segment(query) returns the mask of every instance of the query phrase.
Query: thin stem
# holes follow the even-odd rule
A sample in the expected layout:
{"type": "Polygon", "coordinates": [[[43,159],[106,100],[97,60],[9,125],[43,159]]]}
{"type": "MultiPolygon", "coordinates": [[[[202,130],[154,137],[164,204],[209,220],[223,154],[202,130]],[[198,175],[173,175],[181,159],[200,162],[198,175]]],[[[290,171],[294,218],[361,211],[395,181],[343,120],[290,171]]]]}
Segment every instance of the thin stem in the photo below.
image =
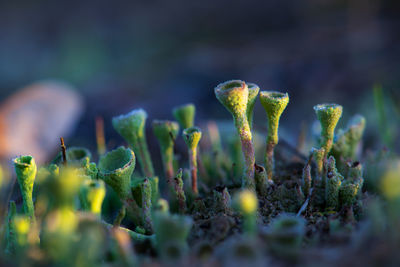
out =
{"type": "Polygon", "coordinates": [[[154,177],[154,170],[150,155],[148,148],[146,139],[145,135],[138,137],[137,143],[136,145],[132,145],[136,150],[138,154],[138,160],[139,160],[142,171],[143,174],[147,177],[154,177]]]}
{"type": "Polygon", "coordinates": [[[168,184],[172,184],[172,180],[174,177],[173,157],[173,146],[168,146],[170,147],[162,147],[161,152],[162,150],[162,158],[164,170],[167,181],[168,184]]]}
{"type": "Polygon", "coordinates": [[[237,118],[234,118],[236,127],[241,141],[243,155],[245,160],[245,166],[244,177],[242,180],[242,186],[255,191],[255,184],[254,175],[255,167],[254,169],[255,159],[255,154],[254,147],[252,141],[252,136],[246,115],[237,118]]]}
{"type": "Polygon", "coordinates": [[[66,147],[64,142],[64,138],[62,137],[60,137],[61,147],[62,152],[63,164],[66,165],[67,165],[66,147]]]}
{"type": "Polygon", "coordinates": [[[265,163],[268,179],[268,180],[272,181],[273,180],[274,170],[274,149],[276,145],[272,142],[267,142],[265,158],[265,163]]]}
{"type": "Polygon", "coordinates": [[[199,194],[198,193],[197,178],[198,169],[197,166],[197,149],[189,149],[189,161],[191,173],[192,183],[192,190],[195,195],[199,194]]]}

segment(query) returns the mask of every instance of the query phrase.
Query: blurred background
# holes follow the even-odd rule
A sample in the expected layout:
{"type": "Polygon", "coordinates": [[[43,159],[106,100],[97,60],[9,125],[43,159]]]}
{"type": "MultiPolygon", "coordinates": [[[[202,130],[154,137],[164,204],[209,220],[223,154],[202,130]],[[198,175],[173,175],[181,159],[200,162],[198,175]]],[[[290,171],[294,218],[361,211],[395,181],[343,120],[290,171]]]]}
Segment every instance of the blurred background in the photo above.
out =
{"type": "MultiPolygon", "coordinates": [[[[43,153],[40,159],[45,162],[57,148],[59,135],[65,136],[68,145],[81,145],[94,149],[96,145],[94,120],[98,116],[104,117],[106,138],[112,148],[123,141],[111,127],[111,117],[141,107],[149,113],[149,119],[172,119],[171,109],[176,105],[192,102],[197,106],[197,120],[230,119],[230,115],[215,98],[213,89],[218,83],[231,79],[240,79],[258,84],[262,90],[288,91],[290,103],[281,121],[283,137],[294,144],[303,124],[311,125],[315,118],[313,105],[325,102],[336,102],[345,106],[341,127],[352,114],[361,113],[366,116],[370,141],[382,127],[398,127],[398,120],[379,124],[373,96],[373,85],[383,88],[384,96],[390,101],[398,101],[400,86],[400,1],[363,0],[343,1],[325,0],[233,1],[229,0],[181,1],[176,0],[120,1],[66,1],[22,0],[17,1],[2,1],[0,8],[0,155],[4,161],[14,154],[25,153],[28,147],[32,154],[43,153]],[[47,107],[40,112],[34,111],[42,104],[47,107]],[[37,89],[42,87],[56,89],[48,91],[37,89]]],[[[266,127],[266,117],[259,102],[255,110],[255,124],[261,128],[266,127]]],[[[387,109],[389,120],[393,117],[387,109]]],[[[147,130],[152,141],[151,129],[147,130]]]]}

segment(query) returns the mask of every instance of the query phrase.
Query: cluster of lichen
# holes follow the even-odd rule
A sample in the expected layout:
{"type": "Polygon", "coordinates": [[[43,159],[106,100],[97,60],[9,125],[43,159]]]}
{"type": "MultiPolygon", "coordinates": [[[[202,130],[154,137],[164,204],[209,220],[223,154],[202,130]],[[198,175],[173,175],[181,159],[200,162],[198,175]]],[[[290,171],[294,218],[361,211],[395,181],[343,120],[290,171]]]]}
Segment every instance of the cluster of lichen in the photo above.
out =
{"type": "MultiPolygon", "coordinates": [[[[233,116],[234,130],[225,124],[221,138],[218,125],[210,121],[203,129],[195,125],[195,108],[193,103],[177,107],[171,112],[177,121],[163,120],[153,120],[152,125],[153,134],[159,143],[163,174],[158,176],[147,144],[146,129],[147,112],[140,108],[112,119],[113,128],[125,139],[130,148],[120,147],[102,154],[97,163],[93,162],[92,154],[86,148],[72,147],[61,153],[48,165],[37,168],[33,156],[20,156],[13,161],[22,199],[23,212],[18,212],[16,202],[10,200],[6,221],[3,231],[4,238],[3,247],[10,258],[18,254],[19,263],[90,266],[101,262],[105,264],[134,265],[141,260],[134,252],[133,244],[144,247],[151,252],[144,253],[158,255],[162,260],[173,261],[180,260],[189,254],[188,237],[195,239],[197,234],[191,229],[199,229],[202,222],[212,225],[216,219],[224,221],[224,229],[219,229],[215,236],[221,236],[214,245],[234,233],[242,233],[233,246],[227,245],[232,261],[237,255],[256,259],[259,253],[252,251],[259,246],[267,248],[273,255],[292,259],[299,257],[305,236],[305,220],[314,221],[320,217],[327,218],[332,235],[338,228],[335,220],[354,221],[354,216],[360,214],[364,177],[362,164],[358,162],[358,150],[365,126],[365,119],[359,115],[352,118],[346,129],[340,130],[335,137],[335,128],[342,114],[342,106],[335,104],[322,104],[314,107],[321,126],[320,144],[310,151],[309,159],[299,175],[288,174],[284,167],[275,167],[274,153],[279,140],[278,131],[280,118],[289,102],[289,94],[272,91],[261,91],[258,85],[238,80],[232,80],[218,85],[215,89],[216,97],[233,116]],[[268,133],[256,132],[253,112],[258,96],[267,116],[268,133]],[[257,163],[254,137],[260,135],[267,138],[262,144],[264,166],[257,163]],[[181,138],[187,146],[186,166],[174,153],[176,143],[181,138]],[[136,158],[140,167],[140,173],[136,171],[136,158]],[[227,144],[228,150],[222,148],[227,144]]],[[[392,187],[396,182],[396,166],[390,171],[385,173],[381,188],[385,198],[398,201],[400,195],[398,187],[392,187]]],[[[0,168],[0,183],[3,174],[0,168]]]]}

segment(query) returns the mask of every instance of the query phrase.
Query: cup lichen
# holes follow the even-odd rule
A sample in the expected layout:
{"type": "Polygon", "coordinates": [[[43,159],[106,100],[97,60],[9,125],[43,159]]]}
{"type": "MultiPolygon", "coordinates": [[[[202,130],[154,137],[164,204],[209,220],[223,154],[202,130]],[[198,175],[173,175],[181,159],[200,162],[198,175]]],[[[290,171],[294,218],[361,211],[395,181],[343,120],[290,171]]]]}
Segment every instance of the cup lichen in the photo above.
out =
{"type": "Polygon", "coordinates": [[[255,157],[255,153],[252,139],[252,135],[247,116],[247,108],[249,96],[249,89],[245,82],[240,80],[231,80],[220,84],[214,90],[217,98],[224,107],[233,115],[234,123],[240,138],[242,147],[242,151],[245,161],[245,169],[242,181],[242,186],[255,191],[254,171],[255,157]]]}
{"type": "Polygon", "coordinates": [[[278,143],[278,131],[280,118],[287,105],[289,102],[289,97],[287,93],[283,93],[274,91],[260,91],[260,99],[261,103],[264,108],[268,118],[268,133],[266,143],[265,161],[265,165],[269,179],[272,179],[274,174],[274,151],[275,147],[278,143]]]}

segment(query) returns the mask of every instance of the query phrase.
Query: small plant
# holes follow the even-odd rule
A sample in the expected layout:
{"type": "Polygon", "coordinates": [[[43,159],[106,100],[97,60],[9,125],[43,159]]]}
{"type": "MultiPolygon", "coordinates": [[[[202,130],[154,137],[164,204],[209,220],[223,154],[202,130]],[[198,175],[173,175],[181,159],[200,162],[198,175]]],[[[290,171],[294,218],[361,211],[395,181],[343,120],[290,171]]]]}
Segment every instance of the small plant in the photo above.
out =
{"type": "Polygon", "coordinates": [[[357,149],[359,148],[360,144],[364,131],[366,123],[366,119],[360,115],[354,115],[350,120],[345,130],[340,129],[337,134],[335,142],[332,147],[331,153],[335,158],[338,164],[338,168],[342,171],[344,171],[346,162],[356,160],[357,149]]]}
{"type": "Polygon", "coordinates": [[[113,118],[112,123],[115,130],[125,139],[135,152],[142,170],[142,173],[147,177],[154,177],[154,170],[153,165],[148,148],[145,131],[145,126],[147,117],[147,113],[142,109],[136,109],[125,115],[121,115],[113,118]]]}
{"type": "Polygon", "coordinates": [[[257,98],[260,89],[259,86],[253,83],[247,83],[248,88],[249,92],[247,107],[246,112],[247,119],[251,129],[252,129],[253,121],[253,114],[254,108],[257,98]]]}
{"type": "MultiPolygon", "coordinates": [[[[99,161],[91,157],[91,152],[83,147],[67,147],[61,137],[61,152],[50,164],[37,167],[32,156],[22,156],[13,160],[21,195],[12,194],[13,186],[6,171],[0,175],[0,214],[3,218],[0,230],[1,263],[19,266],[129,266],[154,265],[160,266],[203,265],[246,265],[262,266],[269,263],[277,265],[315,265],[315,258],[323,262],[327,252],[332,253],[327,264],[334,265],[377,263],[395,266],[398,261],[396,244],[400,242],[398,230],[400,223],[400,158],[388,148],[371,155],[360,154],[370,148],[360,150],[366,119],[359,115],[353,117],[346,128],[333,135],[343,108],[335,104],[317,105],[315,109],[322,128],[320,148],[312,148],[307,158],[285,141],[278,147],[278,130],[280,118],[289,101],[288,95],[277,92],[261,92],[260,97],[268,117],[267,150],[264,154],[263,136],[253,119],[253,110],[260,89],[257,85],[236,80],[219,84],[214,90],[217,98],[233,116],[234,123],[210,121],[201,129],[193,126],[195,109],[192,104],[175,108],[173,113],[178,122],[168,121],[153,121],[153,131],[161,146],[162,168],[154,169],[148,152],[145,135],[146,112],[140,109],[113,119],[113,126],[132,148],[122,147],[106,152],[104,141],[99,142],[99,161]],[[181,124],[183,130],[182,136],[189,154],[173,155],[181,124]],[[377,258],[370,247],[371,242],[383,247],[377,258]],[[159,185],[158,173],[164,171],[167,183],[159,185]],[[266,153],[266,167],[256,164],[256,158],[262,158],[266,153]],[[280,170],[274,173],[274,149],[279,152],[276,160],[280,170]],[[142,168],[141,172],[135,172],[136,156],[142,168]],[[345,244],[351,244],[351,250],[342,249],[345,244]],[[190,169],[181,169],[188,164],[190,169]]],[[[177,152],[183,150],[182,143],[178,139],[177,152]]]]}
{"type": "Polygon", "coordinates": [[[21,157],[14,159],[14,165],[17,176],[18,183],[19,183],[23,201],[23,205],[25,214],[32,220],[34,220],[34,207],[32,197],[33,187],[37,172],[37,167],[34,158],[31,156],[21,156],[21,157]]]}
{"type": "Polygon", "coordinates": [[[172,183],[172,181],[174,174],[174,167],[173,163],[174,157],[174,148],[175,140],[179,131],[179,123],[172,121],[166,121],[155,120],[153,123],[153,131],[155,135],[159,142],[160,146],[162,159],[165,175],[168,183],[172,183]]]}
{"type": "Polygon", "coordinates": [[[197,166],[197,150],[198,144],[201,138],[202,134],[201,130],[197,127],[190,127],[192,128],[188,128],[183,131],[183,137],[185,142],[188,147],[189,161],[191,174],[192,184],[192,190],[195,195],[199,194],[198,193],[197,178],[198,167],[197,166]]]}
{"type": "Polygon", "coordinates": [[[305,223],[303,219],[286,214],[282,214],[274,219],[269,228],[267,234],[268,241],[270,250],[276,255],[281,257],[285,257],[292,258],[297,257],[305,234],[305,223]]]}
{"type": "Polygon", "coordinates": [[[188,249],[187,240],[188,235],[192,225],[192,221],[190,217],[185,216],[181,215],[171,215],[168,210],[168,202],[161,200],[160,206],[159,210],[154,212],[154,225],[156,237],[157,250],[162,258],[168,260],[176,260],[181,258],[185,254],[188,249]]]}
{"type": "Polygon", "coordinates": [[[321,148],[324,148],[324,160],[330,152],[333,144],[334,136],[334,132],[337,124],[342,114],[342,106],[335,104],[320,104],[313,107],[317,115],[318,120],[320,121],[321,127],[321,148]]]}
{"type": "Polygon", "coordinates": [[[173,115],[178,122],[180,126],[182,129],[186,129],[194,126],[195,111],[195,106],[192,104],[188,104],[180,106],[179,106],[173,109],[173,115]]]}
{"type": "Polygon", "coordinates": [[[329,210],[336,210],[339,206],[339,193],[343,179],[344,179],[342,175],[337,171],[336,167],[336,163],[335,159],[331,156],[328,160],[327,166],[328,164],[328,170],[325,184],[326,192],[325,190],[326,198],[326,208],[329,210]]]}
{"type": "Polygon", "coordinates": [[[101,210],[104,198],[105,198],[106,192],[105,184],[102,180],[98,180],[86,179],[83,183],[80,190],[80,199],[84,210],[88,211],[99,217],[101,216],[101,210]]]}
{"type": "Polygon", "coordinates": [[[252,141],[252,135],[247,116],[247,108],[249,96],[249,89],[245,82],[238,80],[232,80],[219,84],[215,89],[215,93],[217,98],[233,116],[234,123],[240,138],[242,147],[242,151],[245,161],[245,173],[241,183],[243,187],[255,190],[254,172],[255,156],[254,147],[252,141]]]}
{"type": "Polygon", "coordinates": [[[261,91],[260,95],[260,99],[261,103],[265,110],[268,118],[268,132],[266,144],[265,163],[266,168],[268,176],[268,179],[272,180],[274,173],[274,151],[275,147],[278,143],[278,133],[279,123],[281,115],[289,102],[289,97],[287,93],[285,94],[280,92],[268,91],[261,91]]]}
{"type": "Polygon", "coordinates": [[[234,201],[235,206],[237,210],[243,217],[243,230],[247,235],[252,236],[256,235],[257,230],[256,219],[257,219],[258,199],[254,192],[250,190],[243,190],[236,195],[234,201]]]}

